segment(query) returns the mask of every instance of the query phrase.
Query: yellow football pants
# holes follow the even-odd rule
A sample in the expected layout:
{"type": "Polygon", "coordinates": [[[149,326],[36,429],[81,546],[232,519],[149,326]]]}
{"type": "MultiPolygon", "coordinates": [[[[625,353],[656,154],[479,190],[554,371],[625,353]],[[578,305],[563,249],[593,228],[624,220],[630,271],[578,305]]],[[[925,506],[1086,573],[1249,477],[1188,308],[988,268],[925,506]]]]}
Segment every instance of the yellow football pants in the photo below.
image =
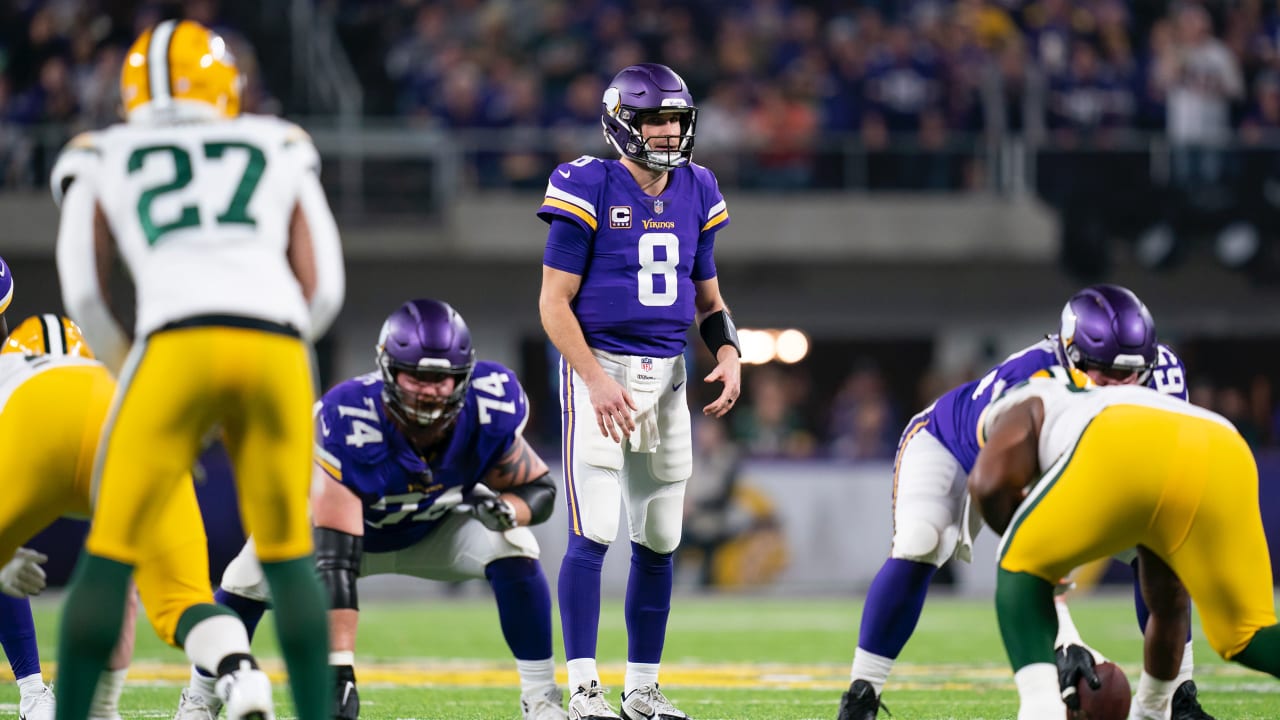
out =
{"type": "Polygon", "coordinates": [[[60,516],[70,514],[86,518],[90,516],[89,483],[98,436],[115,388],[115,382],[102,365],[67,365],[46,370],[30,377],[14,390],[0,412],[0,457],[5,461],[4,492],[0,494],[0,563],[7,561],[20,546],[60,516]]]}
{"type": "MultiPolygon", "coordinates": [[[[100,365],[58,366],[35,375],[16,388],[0,412],[0,457],[6,458],[5,492],[0,495],[0,558],[10,558],[15,550],[60,516],[91,516],[90,482],[98,440],[117,385],[108,371],[100,365]]],[[[157,540],[145,546],[134,576],[147,616],[159,636],[173,645],[179,618],[193,604],[212,602],[205,531],[190,475],[185,473],[154,525],[157,540]]]]}
{"type": "Polygon", "coordinates": [[[99,455],[97,506],[87,545],[93,554],[137,566],[147,557],[147,548],[165,544],[166,508],[171,507],[180,476],[195,462],[205,436],[220,428],[234,468],[241,516],[247,531],[255,537],[260,558],[266,562],[293,560],[312,551],[308,504],[312,447],[311,407],[315,399],[307,346],[295,337],[261,330],[209,325],[157,331],[133,352],[121,382],[99,455]]]}
{"type": "Polygon", "coordinates": [[[1259,509],[1257,468],[1251,452],[1237,431],[1210,420],[1141,406],[1113,406],[1101,411],[1085,431],[1075,449],[1049,469],[1016,513],[1002,543],[1000,568],[1013,572],[1026,572],[1053,583],[1079,565],[1141,544],[1162,558],[1181,579],[1198,608],[1207,640],[1220,655],[1229,660],[1246,646],[1258,629],[1276,624],[1270,560],[1259,509]]]}

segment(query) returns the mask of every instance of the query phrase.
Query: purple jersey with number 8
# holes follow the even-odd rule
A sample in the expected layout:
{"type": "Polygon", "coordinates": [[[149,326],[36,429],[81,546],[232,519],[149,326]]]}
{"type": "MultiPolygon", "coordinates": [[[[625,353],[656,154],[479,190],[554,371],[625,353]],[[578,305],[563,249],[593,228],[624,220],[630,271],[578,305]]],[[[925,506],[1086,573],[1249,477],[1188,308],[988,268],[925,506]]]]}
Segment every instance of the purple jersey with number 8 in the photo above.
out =
{"type": "Polygon", "coordinates": [[[646,196],[622,162],[586,156],[559,166],[552,172],[538,216],[548,223],[564,219],[587,231],[580,244],[549,240],[544,255],[544,265],[583,277],[572,305],[589,347],[619,354],[673,357],[684,350],[688,330],[695,317],[694,282],[716,277],[713,255],[715,233],[729,223],[726,205],[712,171],[693,163],[671,170],[667,187],[658,197],[646,196]]]}

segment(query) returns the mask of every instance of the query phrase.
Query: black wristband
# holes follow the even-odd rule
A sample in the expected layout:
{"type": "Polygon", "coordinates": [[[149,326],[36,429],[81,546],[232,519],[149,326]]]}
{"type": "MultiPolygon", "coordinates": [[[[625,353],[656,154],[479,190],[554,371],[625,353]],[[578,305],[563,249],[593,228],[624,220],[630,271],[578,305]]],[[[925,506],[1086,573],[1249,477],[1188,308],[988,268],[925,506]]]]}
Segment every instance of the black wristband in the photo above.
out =
{"type": "Polygon", "coordinates": [[[331,609],[358,609],[358,599],[356,584],[362,552],[362,537],[326,527],[315,527],[313,531],[316,569],[329,595],[331,609]]]}
{"type": "Polygon", "coordinates": [[[741,357],[741,349],[738,339],[736,327],[726,309],[720,310],[713,313],[703,320],[699,327],[700,335],[713,356],[717,355],[719,348],[725,345],[732,345],[741,357]]]}
{"type": "Polygon", "coordinates": [[[530,482],[504,491],[522,499],[529,508],[531,514],[530,525],[535,525],[546,521],[552,515],[557,490],[554,482],[548,473],[543,475],[530,482]]]}

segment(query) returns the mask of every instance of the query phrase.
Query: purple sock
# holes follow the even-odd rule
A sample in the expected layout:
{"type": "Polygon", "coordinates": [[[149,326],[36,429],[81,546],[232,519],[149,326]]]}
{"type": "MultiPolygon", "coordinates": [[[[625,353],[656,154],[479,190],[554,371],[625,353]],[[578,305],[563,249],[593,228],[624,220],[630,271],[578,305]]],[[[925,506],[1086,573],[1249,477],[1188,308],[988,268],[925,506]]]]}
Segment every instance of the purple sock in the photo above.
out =
{"type": "Polygon", "coordinates": [[[0,593],[0,642],[8,660],[15,678],[20,678],[41,673],[41,667],[34,623],[30,607],[29,600],[14,598],[0,593]]]}
{"type": "Polygon", "coordinates": [[[594,658],[596,653],[600,606],[601,569],[608,546],[575,534],[570,534],[567,550],[561,564],[558,585],[558,596],[567,661],[582,658],[594,658]]]}
{"type": "Polygon", "coordinates": [[[267,603],[234,594],[220,588],[214,592],[214,598],[217,603],[233,610],[241,618],[251,641],[267,607],[267,603]]]}
{"type": "Polygon", "coordinates": [[[934,564],[891,558],[885,562],[869,588],[861,620],[858,647],[880,656],[896,659],[913,633],[921,614],[930,583],[937,570],[934,564]]]}
{"type": "Polygon", "coordinates": [[[515,658],[521,660],[542,660],[552,657],[551,603],[549,585],[539,562],[533,558],[513,557],[496,560],[485,567],[485,572],[494,593],[504,636],[515,658]]]}
{"type": "Polygon", "coordinates": [[[628,662],[658,664],[661,659],[670,607],[673,584],[673,567],[672,554],[661,554],[632,541],[632,553],[630,573],[625,598],[625,616],[628,635],[628,662]]]}

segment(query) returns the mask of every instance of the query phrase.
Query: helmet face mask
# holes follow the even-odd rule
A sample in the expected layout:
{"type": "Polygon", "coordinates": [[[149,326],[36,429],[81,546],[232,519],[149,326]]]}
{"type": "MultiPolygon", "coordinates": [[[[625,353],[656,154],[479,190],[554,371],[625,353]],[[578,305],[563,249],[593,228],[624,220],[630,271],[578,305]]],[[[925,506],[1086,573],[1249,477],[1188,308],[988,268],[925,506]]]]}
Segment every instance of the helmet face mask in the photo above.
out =
{"type": "Polygon", "coordinates": [[[423,299],[407,302],[390,315],[383,324],[377,347],[377,363],[383,380],[382,397],[388,413],[406,429],[439,432],[447,430],[462,409],[475,363],[475,354],[468,327],[460,315],[448,303],[423,299]],[[452,388],[446,387],[452,379],[452,388]]]}
{"type": "Polygon", "coordinates": [[[661,64],[646,63],[625,68],[613,78],[602,99],[602,126],[606,140],[622,156],[657,172],[687,166],[691,160],[696,129],[697,110],[683,80],[669,68],[661,64]],[[679,133],[645,136],[644,122],[669,114],[678,115],[679,133]]]}
{"type": "Polygon", "coordinates": [[[1075,294],[1063,308],[1059,333],[1060,350],[1069,367],[1088,373],[1100,384],[1146,384],[1157,362],[1158,347],[1153,318],[1143,303],[1131,291],[1116,285],[1101,284],[1088,287],[1075,294]]]}

